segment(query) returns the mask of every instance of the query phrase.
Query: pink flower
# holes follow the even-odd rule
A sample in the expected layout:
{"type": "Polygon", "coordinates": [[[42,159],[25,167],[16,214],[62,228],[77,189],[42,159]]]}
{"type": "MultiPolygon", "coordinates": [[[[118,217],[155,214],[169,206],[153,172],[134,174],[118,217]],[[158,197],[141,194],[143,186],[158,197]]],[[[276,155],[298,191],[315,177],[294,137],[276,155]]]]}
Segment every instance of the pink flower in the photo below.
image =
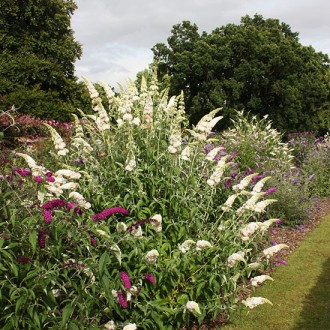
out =
{"type": "Polygon", "coordinates": [[[52,211],[47,209],[43,210],[44,219],[46,223],[51,223],[52,219],[52,211]]]}
{"type": "Polygon", "coordinates": [[[119,290],[117,293],[119,302],[122,308],[125,309],[128,307],[127,300],[125,293],[123,290],[119,290]]]}
{"type": "Polygon", "coordinates": [[[30,263],[31,259],[31,258],[24,256],[17,258],[17,261],[20,263],[30,263]]]}
{"type": "Polygon", "coordinates": [[[90,234],[89,236],[90,238],[90,242],[93,247],[97,246],[96,245],[96,241],[95,236],[94,234],[90,234]]]}
{"type": "Polygon", "coordinates": [[[45,210],[45,209],[52,210],[54,208],[59,208],[63,207],[67,205],[66,201],[57,199],[54,199],[42,205],[42,209],[45,210]]]}
{"type": "Polygon", "coordinates": [[[131,288],[131,284],[129,276],[127,272],[120,272],[120,277],[122,280],[126,289],[130,289],[131,288]]]}
{"type": "Polygon", "coordinates": [[[46,235],[49,235],[49,231],[47,230],[39,230],[38,237],[38,244],[41,249],[45,248],[46,239],[46,235]]]}
{"type": "Polygon", "coordinates": [[[284,260],[281,259],[276,261],[276,266],[280,265],[281,264],[286,266],[287,264],[288,266],[288,262],[284,260]]]}
{"type": "Polygon", "coordinates": [[[47,182],[55,182],[55,178],[52,176],[47,176],[46,179],[47,182]]]}
{"type": "Polygon", "coordinates": [[[110,216],[116,213],[127,215],[129,214],[129,211],[123,208],[119,207],[114,207],[106,209],[99,213],[97,213],[92,216],[92,220],[95,221],[101,221],[110,216]]]}
{"type": "Polygon", "coordinates": [[[273,187],[269,188],[266,192],[265,190],[264,196],[266,196],[277,190],[277,187],[273,187]]]}
{"type": "Polygon", "coordinates": [[[150,283],[154,284],[156,281],[153,275],[149,274],[145,274],[144,277],[144,279],[148,280],[150,283]]]}
{"type": "Polygon", "coordinates": [[[74,209],[74,213],[78,214],[82,214],[83,212],[77,205],[77,204],[73,202],[69,202],[67,205],[67,211],[70,211],[73,207],[74,209]]]}
{"type": "Polygon", "coordinates": [[[34,182],[35,181],[38,183],[42,183],[43,180],[41,176],[35,176],[34,178],[34,182]]]}

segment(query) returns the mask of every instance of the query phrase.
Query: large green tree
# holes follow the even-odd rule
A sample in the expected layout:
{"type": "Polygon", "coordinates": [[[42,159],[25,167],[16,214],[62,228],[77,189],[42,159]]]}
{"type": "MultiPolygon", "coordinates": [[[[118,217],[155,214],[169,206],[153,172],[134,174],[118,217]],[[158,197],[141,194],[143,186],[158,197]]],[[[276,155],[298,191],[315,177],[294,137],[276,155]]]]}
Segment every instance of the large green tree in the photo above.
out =
{"type": "Polygon", "coordinates": [[[186,106],[192,123],[196,122],[201,116],[215,108],[222,107],[227,120],[223,121],[223,126],[227,123],[233,109],[244,109],[253,114],[261,116],[268,114],[277,128],[284,131],[292,131],[311,130],[322,131],[330,124],[329,103],[330,82],[329,77],[329,57],[323,53],[318,53],[311,47],[302,46],[299,42],[298,33],[292,32],[290,26],[275,19],[264,19],[260,14],[253,17],[244,16],[239,25],[231,24],[217,28],[209,34],[205,32],[199,35],[197,26],[186,21],[173,26],[172,34],[167,40],[167,44],[159,43],[153,47],[154,61],[157,65],[160,76],[170,75],[170,93],[174,95],[184,91],[186,99],[186,106]]]}
{"type": "Polygon", "coordinates": [[[71,16],[76,8],[76,4],[71,0],[0,0],[0,97],[9,103],[19,107],[19,111],[43,118],[65,120],[69,118],[68,114],[73,110],[76,95],[79,89],[74,74],[74,61],[80,58],[82,51],[81,45],[74,38],[73,31],[70,26],[71,16]]]}

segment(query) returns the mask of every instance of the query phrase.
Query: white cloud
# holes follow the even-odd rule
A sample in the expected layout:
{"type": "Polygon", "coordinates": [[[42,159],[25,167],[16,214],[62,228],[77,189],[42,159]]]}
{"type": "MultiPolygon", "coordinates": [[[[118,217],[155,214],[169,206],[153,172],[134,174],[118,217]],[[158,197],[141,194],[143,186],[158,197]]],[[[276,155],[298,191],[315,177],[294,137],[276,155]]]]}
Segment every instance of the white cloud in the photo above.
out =
{"type": "Polygon", "coordinates": [[[330,4],[329,0],[293,0],[289,1],[283,0],[188,0],[123,0],[119,1],[99,0],[95,1],[85,0],[75,0],[78,8],[72,18],[72,27],[75,32],[75,37],[83,46],[83,56],[76,64],[76,72],[78,77],[84,75],[93,81],[103,80],[115,86],[117,82],[123,83],[126,78],[135,78],[136,73],[146,68],[151,61],[153,55],[151,49],[157,42],[165,42],[170,35],[172,26],[186,20],[196,23],[199,28],[199,32],[205,31],[209,32],[216,28],[229,23],[238,24],[242,16],[260,14],[265,18],[276,18],[289,25],[294,32],[299,32],[300,42],[305,45],[311,45],[318,51],[330,54],[329,36],[330,32],[330,22],[329,18],[330,4]]]}

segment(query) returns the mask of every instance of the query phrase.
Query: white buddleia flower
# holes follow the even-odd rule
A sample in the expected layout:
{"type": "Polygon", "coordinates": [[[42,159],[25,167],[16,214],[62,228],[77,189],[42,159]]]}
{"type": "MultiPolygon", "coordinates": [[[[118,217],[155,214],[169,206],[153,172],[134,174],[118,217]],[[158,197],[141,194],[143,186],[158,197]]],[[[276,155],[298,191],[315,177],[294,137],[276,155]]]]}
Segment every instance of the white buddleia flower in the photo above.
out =
{"type": "Polygon", "coordinates": [[[222,147],[217,147],[213,149],[206,155],[205,159],[209,161],[213,161],[215,157],[218,153],[221,150],[225,148],[222,147]]]}
{"type": "Polygon", "coordinates": [[[244,227],[239,230],[239,233],[242,239],[242,240],[246,241],[246,240],[250,239],[251,236],[260,228],[259,223],[255,222],[250,222],[244,227]]]}
{"type": "Polygon", "coordinates": [[[254,176],[258,175],[258,173],[254,173],[252,174],[251,174],[242,179],[238,184],[233,186],[232,189],[235,190],[242,190],[246,188],[249,184],[254,176]]]}
{"type": "Polygon", "coordinates": [[[150,250],[145,257],[150,263],[154,263],[156,262],[159,255],[159,252],[155,249],[151,250],[150,250]]]}
{"type": "Polygon", "coordinates": [[[228,266],[230,267],[234,267],[236,264],[237,263],[241,261],[242,262],[246,262],[244,258],[244,252],[240,252],[242,251],[235,253],[234,253],[228,257],[227,262],[228,266]]]}
{"type": "Polygon", "coordinates": [[[195,314],[201,314],[201,313],[198,303],[194,301],[188,301],[186,304],[186,309],[192,313],[195,314]]]}
{"type": "Polygon", "coordinates": [[[106,329],[109,330],[115,330],[115,324],[113,320],[108,321],[105,325],[104,323],[103,327],[106,329]]]}
{"type": "Polygon", "coordinates": [[[263,250],[263,253],[266,258],[270,258],[271,257],[276,253],[283,249],[288,248],[289,248],[289,246],[285,244],[278,244],[273,246],[272,246],[263,250]]]}
{"type": "Polygon", "coordinates": [[[268,299],[261,297],[251,297],[244,300],[241,302],[247,307],[251,309],[252,309],[260,305],[267,303],[271,305],[274,305],[268,299]]]}
{"type": "Polygon", "coordinates": [[[126,162],[125,170],[129,171],[133,171],[133,170],[136,166],[136,162],[134,154],[132,154],[128,156],[126,162]]]}
{"type": "Polygon", "coordinates": [[[256,287],[260,284],[261,284],[267,280],[275,281],[270,276],[266,275],[259,275],[261,276],[257,276],[251,279],[251,282],[252,286],[256,287]]]}
{"type": "Polygon", "coordinates": [[[277,201],[276,199],[266,199],[268,200],[261,201],[255,204],[254,211],[258,213],[261,213],[265,211],[266,207],[273,203],[277,201]]]}
{"type": "Polygon", "coordinates": [[[191,150],[189,146],[186,146],[182,151],[180,156],[182,160],[190,161],[188,160],[190,160],[190,156],[191,150]]]}
{"type": "Polygon", "coordinates": [[[236,194],[229,196],[226,201],[221,208],[224,212],[228,212],[231,208],[238,195],[236,194]]]}
{"type": "Polygon", "coordinates": [[[152,221],[150,223],[155,230],[157,232],[161,232],[162,230],[162,216],[159,214],[157,214],[151,217],[151,219],[152,221]]]}
{"type": "Polygon", "coordinates": [[[206,248],[210,248],[212,247],[211,243],[205,240],[198,240],[196,243],[196,250],[199,251],[200,251],[206,248]]]}
{"type": "Polygon", "coordinates": [[[123,327],[123,330],[137,330],[137,327],[135,323],[131,323],[127,324],[127,325],[123,327]]]}
{"type": "Polygon", "coordinates": [[[196,244],[195,243],[193,240],[188,240],[184,241],[180,246],[179,244],[179,249],[182,253],[186,253],[191,247],[191,246],[196,244]]]}
{"type": "Polygon", "coordinates": [[[78,172],[73,171],[68,169],[62,169],[55,172],[55,176],[61,176],[65,177],[69,179],[79,179],[81,178],[81,174],[78,172]]]}

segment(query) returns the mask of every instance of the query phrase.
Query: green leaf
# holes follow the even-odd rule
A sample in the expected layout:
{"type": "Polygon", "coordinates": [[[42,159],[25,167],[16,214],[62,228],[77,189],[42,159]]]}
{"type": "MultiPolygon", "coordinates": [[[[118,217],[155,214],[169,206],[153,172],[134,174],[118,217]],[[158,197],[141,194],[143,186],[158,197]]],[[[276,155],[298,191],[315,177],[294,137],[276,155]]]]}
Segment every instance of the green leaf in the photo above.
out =
{"type": "Polygon", "coordinates": [[[32,247],[33,252],[34,251],[36,250],[37,238],[37,233],[34,229],[32,232],[31,230],[29,237],[29,241],[32,247]]]}
{"type": "Polygon", "coordinates": [[[109,256],[107,252],[104,252],[101,256],[99,260],[99,270],[100,274],[103,274],[107,263],[109,260],[109,256]]]}
{"type": "Polygon", "coordinates": [[[66,325],[74,310],[74,309],[70,304],[66,306],[65,306],[62,311],[62,317],[61,324],[63,328],[66,325]]]}

